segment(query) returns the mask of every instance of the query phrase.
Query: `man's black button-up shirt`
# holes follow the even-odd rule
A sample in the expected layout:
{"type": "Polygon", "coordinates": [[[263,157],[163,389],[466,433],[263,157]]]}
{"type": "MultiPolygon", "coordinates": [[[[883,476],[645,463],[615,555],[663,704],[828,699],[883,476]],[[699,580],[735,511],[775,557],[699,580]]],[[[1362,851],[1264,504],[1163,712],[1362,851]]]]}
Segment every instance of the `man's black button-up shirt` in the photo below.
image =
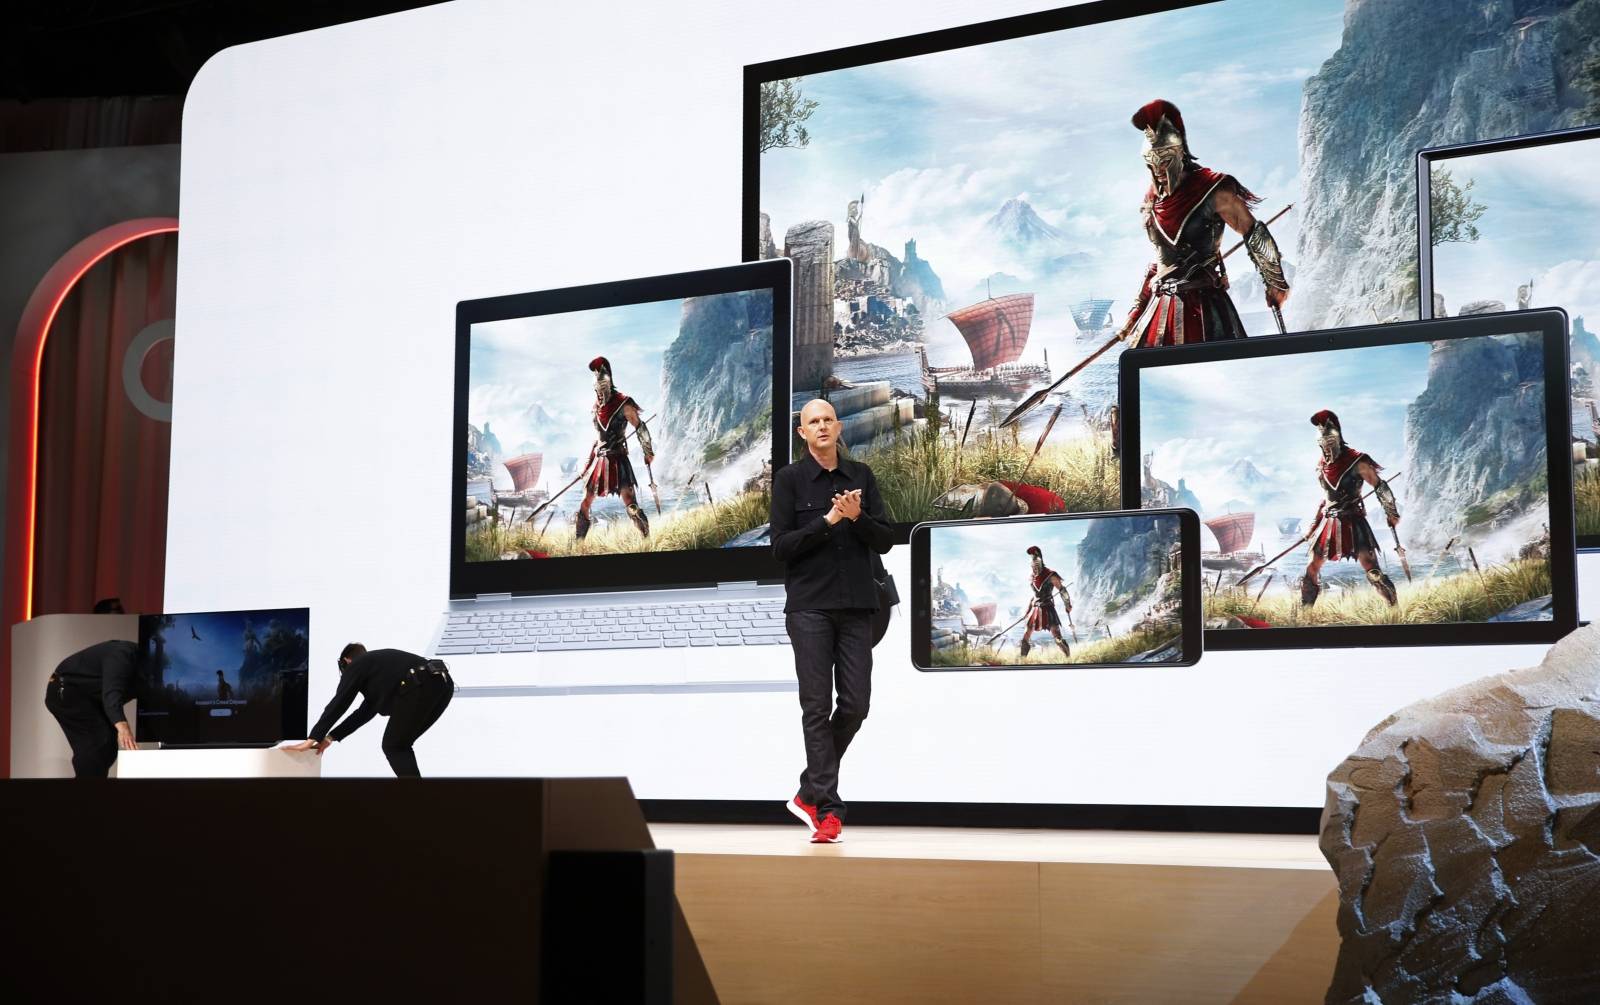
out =
{"type": "Polygon", "coordinates": [[[775,557],[786,565],[786,611],[849,609],[876,610],[879,606],[871,553],[888,553],[894,539],[872,471],[865,463],[840,457],[836,468],[826,471],[808,452],[803,458],[778,471],[773,480],[770,528],[775,557]],[[858,488],[862,493],[861,515],[854,521],[845,518],[830,526],[825,517],[832,507],[832,496],[858,488]]]}

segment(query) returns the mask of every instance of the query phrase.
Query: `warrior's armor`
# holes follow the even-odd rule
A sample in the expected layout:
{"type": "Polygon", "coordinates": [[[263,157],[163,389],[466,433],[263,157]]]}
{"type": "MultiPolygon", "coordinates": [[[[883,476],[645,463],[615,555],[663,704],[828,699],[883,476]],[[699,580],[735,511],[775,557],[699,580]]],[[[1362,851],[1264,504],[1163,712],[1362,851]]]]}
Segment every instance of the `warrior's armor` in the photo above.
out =
{"type": "MultiPolygon", "coordinates": [[[[1200,166],[1189,150],[1181,115],[1173,104],[1159,99],[1139,108],[1131,122],[1145,133],[1144,158],[1153,180],[1141,209],[1146,232],[1155,250],[1155,260],[1147,269],[1130,315],[1130,330],[1142,347],[1245,338],[1244,326],[1227,292],[1230,285],[1220,251],[1225,222],[1214,204],[1217,192],[1227,190],[1249,206],[1260,199],[1229,175],[1200,166]]],[[[1279,250],[1265,223],[1257,220],[1245,237],[1245,249],[1268,289],[1288,290],[1279,250]]]]}
{"type": "MultiPolygon", "coordinates": [[[[1329,561],[1355,559],[1362,551],[1375,555],[1382,549],[1366,515],[1366,507],[1362,498],[1367,484],[1358,470],[1363,461],[1378,472],[1383,468],[1370,455],[1356,450],[1344,442],[1338,416],[1329,410],[1320,410],[1310,420],[1317,428],[1321,457],[1316,466],[1317,482],[1325,497],[1315,519],[1321,520],[1311,544],[1313,554],[1329,561]]],[[[1386,516],[1396,520],[1399,516],[1397,501],[1391,486],[1380,476],[1372,490],[1386,516]]],[[[1367,579],[1391,605],[1398,601],[1393,581],[1377,567],[1366,571],[1367,579]]],[[[1302,602],[1308,605],[1314,602],[1321,588],[1316,579],[1308,573],[1302,580],[1302,602]]]]}
{"type": "MultiPolygon", "coordinates": [[[[1059,639],[1062,622],[1055,605],[1056,588],[1053,583],[1059,578],[1054,571],[1045,566],[1040,548],[1032,546],[1027,551],[1033,557],[1030,584],[1032,602],[1026,619],[1024,635],[1019,647],[1021,654],[1025,657],[1031,647],[1030,640],[1032,633],[1040,631],[1050,632],[1059,639]]],[[[1063,586],[1059,592],[1066,609],[1069,613],[1072,608],[1070,597],[1063,586]]],[[[1060,645],[1065,653],[1070,651],[1063,640],[1060,645]]]]}
{"type": "MultiPolygon", "coordinates": [[[[612,382],[611,365],[605,357],[598,357],[588,366],[595,374],[595,402],[592,409],[592,421],[597,436],[590,455],[591,465],[585,487],[595,496],[618,494],[639,484],[629,459],[627,408],[631,405],[637,412],[638,407],[632,398],[616,390],[612,382]]],[[[636,499],[625,504],[629,517],[642,534],[649,535],[648,519],[636,499]]],[[[647,456],[654,454],[649,429],[641,419],[636,430],[641,448],[647,456]]],[[[576,519],[577,537],[582,539],[590,528],[591,520],[580,510],[576,519]]]]}

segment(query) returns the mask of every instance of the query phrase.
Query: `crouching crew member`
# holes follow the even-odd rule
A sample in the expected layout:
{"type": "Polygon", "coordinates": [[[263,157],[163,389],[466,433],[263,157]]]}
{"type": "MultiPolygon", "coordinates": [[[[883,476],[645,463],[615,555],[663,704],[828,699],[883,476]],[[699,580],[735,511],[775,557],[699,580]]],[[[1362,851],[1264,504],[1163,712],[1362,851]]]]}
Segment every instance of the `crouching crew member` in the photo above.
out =
{"type": "Polygon", "coordinates": [[[295,750],[316,750],[319,755],[334,742],[345,739],[377,714],[389,717],[381,747],[397,777],[421,777],[412,744],[436,722],[452,699],[455,686],[444,663],[392,648],[368,652],[362,644],[352,642],[342,651],[338,663],[342,677],[335,695],[304,742],[286,749],[295,750]],[[364,702],[341,723],[333,725],[360,693],[364,702]]]}
{"type": "Polygon", "coordinates": [[[133,641],[112,640],[91,646],[63,659],[49,679],[45,700],[46,709],[57,719],[73,751],[72,762],[75,778],[105,778],[120,749],[137,750],[133,729],[124,715],[123,705],[134,698],[133,688],[137,646],[133,641]]]}

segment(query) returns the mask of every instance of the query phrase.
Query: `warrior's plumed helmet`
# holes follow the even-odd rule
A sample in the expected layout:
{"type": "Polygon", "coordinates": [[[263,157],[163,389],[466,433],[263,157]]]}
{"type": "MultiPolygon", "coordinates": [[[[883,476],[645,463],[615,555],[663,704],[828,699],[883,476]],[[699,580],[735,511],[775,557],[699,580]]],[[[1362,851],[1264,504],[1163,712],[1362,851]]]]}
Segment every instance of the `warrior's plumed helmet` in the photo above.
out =
{"type": "Polygon", "coordinates": [[[1341,456],[1346,448],[1342,434],[1342,428],[1336,414],[1330,410],[1324,409],[1312,415],[1310,421],[1318,429],[1317,440],[1325,460],[1332,461],[1341,456]]]}
{"type": "Polygon", "coordinates": [[[1036,557],[1042,558],[1042,550],[1037,546],[1030,546],[1027,550],[1027,554],[1036,557]]]}
{"type": "Polygon", "coordinates": [[[602,373],[609,378],[612,376],[612,368],[608,359],[603,356],[597,356],[587,365],[590,371],[602,373]]]}
{"type": "Polygon", "coordinates": [[[1143,157],[1150,171],[1156,194],[1159,198],[1165,198],[1177,189],[1185,172],[1194,162],[1187,144],[1186,133],[1181,114],[1175,105],[1163,99],[1156,99],[1139,108],[1132,117],[1132,124],[1144,132],[1143,157]]]}
{"type": "Polygon", "coordinates": [[[1177,143],[1187,147],[1186,132],[1179,108],[1164,99],[1156,99],[1139,108],[1132,117],[1132,124],[1145,132],[1151,146],[1164,146],[1177,143]]]}

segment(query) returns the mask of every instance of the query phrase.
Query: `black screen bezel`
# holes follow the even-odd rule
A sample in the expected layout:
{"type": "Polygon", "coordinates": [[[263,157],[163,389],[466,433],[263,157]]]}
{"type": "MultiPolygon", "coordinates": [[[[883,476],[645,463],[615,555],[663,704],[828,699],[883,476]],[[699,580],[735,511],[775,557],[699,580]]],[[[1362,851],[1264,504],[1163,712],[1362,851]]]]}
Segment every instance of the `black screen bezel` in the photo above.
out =
{"type": "Polygon", "coordinates": [[[1110,511],[1010,517],[1002,521],[986,519],[927,521],[916,524],[910,535],[912,581],[911,662],[920,671],[932,673],[954,672],[1065,671],[1101,669],[1133,670],[1138,669],[1154,670],[1193,666],[1202,658],[1204,648],[1199,556],[1200,539],[1198,515],[1188,508],[1110,511]],[[1182,625],[1183,658],[1179,661],[1156,663],[1084,663],[1032,664],[1013,666],[931,666],[931,610],[927,603],[931,572],[929,528],[962,526],[979,527],[1010,526],[1014,524],[1141,517],[1175,514],[1179,519],[1183,566],[1182,625]]]}
{"type": "MultiPolygon", "coordinates": [[[[1419,318],[1433,320],[1433,261],[1431,237],[1431,167],[1434,162],[1565,143],[1600,140],[1600,126],[1587,126],[1579,128],[1530,134],[1521,136],[1426,148],[1416,154],[1416,183],[1418,212],[1419,318]]],[[[1581,551],[1600,551],[1600,534],[1583,535],[1575,533],[1576,548],[1581,551]]]]}
{"type": "MultiPolygon", "coordinates": [[[[760,135],[759,91],[762,83],[784,78],[814,74],[994,43],[1092,25],[1220,3],[1214,0],[1098,0],[1083,4],[746,65],[743,77],[742,181],[741,204],[742,210],[741,255],[746,262],[760,259],[760,135]]],[[[917,521],[892,523],[896,542],[906,544],[917,521]]],[[[787,462],[790,443],[786,441],[784,458],[787,462]]]]}
{"type": "MultiPolygon", "coordinates": [[[[1169,366],[1494,335],[1532,333],[1541,336],[1545,355],[1545,413],[1550,512],[1553,620],[1542,622],[1488,623],[1301,628],[1206,630],[1206,648],[1211,651],[1268,650],[1276,649],[1487,644],[1549,644],[1578,627],[1571,465],[1569,461],[1569,390],[1567,384],[1567,320],[1564,310],[1546,309],[1410,322],[1153,349],[1131,349],[1120,357],[1119,400],[1123,425],[1122,456],[1142,457],[1139,420],[1139,377],[1146,370],[1169,366]]],[[[1142,473],[1137,465],[1122,465],[1122,502],[1130,508],[1139,506],[1142,473]]]]}
{"type": "Polygon", "coordinates": [[[533,594],[579,590],[603,591],[705,585],[736,581],[775,582],[783,579],[783,570],[767,546],[615,555],[599,555],[531,561],[466,562],[465,557],[465,510],[455,503],[466,496],[466,443],[471,329],[474,324],[635,304],[765,289],[773,295],[773,417],[770,446],[774,472],[788,461],[788,415],[792,312],[790,260],[781,258],[714,269],[464,301],[457,304],[450,519],[450,598],[463,599],[488,594],[533,594]]]}

